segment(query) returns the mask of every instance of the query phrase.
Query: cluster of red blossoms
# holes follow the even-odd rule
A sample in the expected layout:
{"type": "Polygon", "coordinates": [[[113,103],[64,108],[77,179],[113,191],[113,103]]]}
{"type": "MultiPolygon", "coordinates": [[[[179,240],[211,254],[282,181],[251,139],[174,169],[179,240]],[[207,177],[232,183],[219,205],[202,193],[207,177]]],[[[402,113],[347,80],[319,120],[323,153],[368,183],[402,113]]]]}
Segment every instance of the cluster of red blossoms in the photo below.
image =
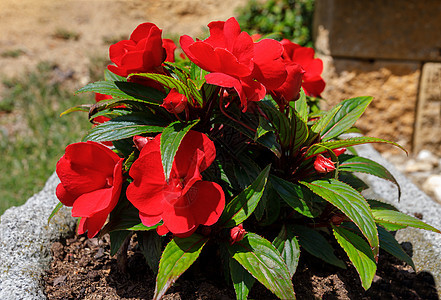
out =
{"type": "MultiPolygon", "coordinates": [[[[160,148],[161,134],[150,137],[134,137],[134,144],[140,151],[129,172],[123,175],[123,159],[108,147],[96,142],[77,143],[68,146],[64,155],[57,164],[57,173],[61,181],[56,192],[58,198],[65,206],[73,206],[72,215],[80,218],[79,234],[87,231],[89,237],[95,236],[104,225],[109,214],[116,206],[121,196],[124,182],[130,182],[126,190],[126,197],[139,211],[139,218],[145,226],[159,225],[156,230],[160,236],[169,232],[181,237],[189,236],[201,225],[209,226],[217,222],[225,206],[225,196],[220,184],[203,180],[202,172],[208,168],[216,158],[215,144],[203,133],[191,130],[185,136],[178,147],[169,177],[164,172],[160,148]]],[[[244,112],[250,103],[261,100],[269,93],[280,107],[299,98],[301,86],[307,95],[319,97],[325,85],[320,75],[323,68],[322,61],[314,57],[314,51],[285,40],[280,42],[270,39],[263,39],[256,42],[247,32],[242,32],[238,23],[233,17],[225,22],[213,22],[209,24],[210,35],[206,40],[195,40],[185,35],[180,38],[180,44],[184,57],[209,73],[205,77],[206,82],[223,88],[224,92],[237,96],[244,112]]],[[[175,89],[168,90],[156,81],[130,75],[134,73],[152,73],[168,75],[163,63],[175,61],[174,52],[177,47],[172,41],[161,37],[162,32],[155,24],[143,23],[135,29],[128,40],[120,41],[110,47],[110,58],[114,65],[108,66],[109,71],[133,81],[168,93],[162,105],[167,111],[176,115],[184,111],[189,100],[175,89]]],[[[232,242],[242,238],[245,232],[241,226],[232,233],[232,242]]],[[[107,122],[108,118],[99,117],[93,120],[97,123],[107,122]]],[[[112,98],[105,95],[97,95],[96,101],[112,98]]]]}

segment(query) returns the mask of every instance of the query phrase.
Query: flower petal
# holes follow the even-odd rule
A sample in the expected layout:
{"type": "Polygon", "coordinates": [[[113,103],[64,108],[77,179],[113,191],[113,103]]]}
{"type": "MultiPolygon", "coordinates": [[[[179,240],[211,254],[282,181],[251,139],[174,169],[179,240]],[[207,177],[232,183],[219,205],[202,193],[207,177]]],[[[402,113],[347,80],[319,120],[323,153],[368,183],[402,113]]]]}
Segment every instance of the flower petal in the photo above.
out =
{"type": "Polygon", "coordinates": [[[78,229],[78,234],[82,234],[87,231],[88,232],[87,234],[88,238],[93,238],[101,229],[105,223],[107,219],[108,215],[108,212],[101,212],[89,217],[85,217],[81,218],[80,223],[78,229]]]}
{"type": "MultiPolygon", "coordinates": [[[[192,201],[191,210],[196,219],[196,222],[200,225],[212,225],[217,222],[223,211],[225,206],[225,196],[223,191],[221,187],[217,183],[206,181],[198,181],[192,187],[197,190],[197,195],[193,195],[197,198],[192,201]]],[[[188,192],[185,197],[189,197],[191,196],[188,192]]]]}

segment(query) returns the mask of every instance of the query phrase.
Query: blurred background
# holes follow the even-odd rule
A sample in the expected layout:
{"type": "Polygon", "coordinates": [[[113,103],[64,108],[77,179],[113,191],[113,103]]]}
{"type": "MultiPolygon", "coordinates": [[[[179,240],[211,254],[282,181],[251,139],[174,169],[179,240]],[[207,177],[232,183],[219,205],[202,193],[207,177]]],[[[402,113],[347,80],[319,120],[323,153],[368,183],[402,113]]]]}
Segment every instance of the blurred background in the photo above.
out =
{"type": "Polygon", "coordinates": [[[89,82],[102,79],[105,67],[108,63],[108,46],[127,38],[136,26],[143,22],[153,22],[163,29],[163,36],[177,41],[182,34],[203,38],[207,35],[206,25],[212,20],[225,20],[232,16],[238,18],[242,29],[251,33],[274,34],[275,38],[288,38],[299,44],[316,48],[316,55],[324,61],[324,78],[327,84],[323,97],[322,109],[351,97],[369,95],[374,96],[373,102],[357,125],[364,134],[391,140],[403,145],[411,154],[410,159],[393,147],[380,145],[377,149],[435,199],[441,202],[441,61],[441,0],[390,0],[386,1],[316,0],[118,0],[0,0],[0,216],[6,208],[24,203],[33,193],[38,192],[55,169],[55,164],[68,144],[79,141],[90,127],[85,114],[75,113],[59,118],[60,113],[75,105],[94,102],[93,95],[73,95],[76,90],[89,82]]]}

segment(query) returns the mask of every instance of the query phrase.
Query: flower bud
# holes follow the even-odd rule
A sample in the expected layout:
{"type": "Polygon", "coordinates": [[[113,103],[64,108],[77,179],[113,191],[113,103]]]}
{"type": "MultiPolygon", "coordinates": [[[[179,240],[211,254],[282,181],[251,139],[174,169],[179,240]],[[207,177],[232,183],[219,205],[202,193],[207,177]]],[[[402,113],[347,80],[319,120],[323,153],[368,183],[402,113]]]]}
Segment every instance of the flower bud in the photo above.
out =
{"type": "Polygon", "coordinates": [[[342,148],[334,149],[332,150],[336,156],[338,156],[342,154],[346,151],[346,148],[344,147],[342,148]]]}
{"type": "Polygon", "coordinates": [[[150,141],[154,139],[155,138],[149,137],[145,137],[137,135],[133,137],[133,141],[136,147],[140,152],[144,146],[150,141]]]}
{"type": "Polygon", "coordinates": [[[242,224],[238,224],[240,225],[233,227],[230,231],[230,244],[232,245],[237,242],[241,241],[247,232],[243,229],[243,225],[242,224]]]}
{"type": "Polygon", "coordinates": [[[315,170],[319,173],[327,173],[332,171],[336,169],[335,168],[333,161],[328,158],[325,158],[324,156],[320,154],[320,156],[319,154],[314,162],[314,166],[315,170]]]}
{"type": "Polygon", "coordinates": [[[162,105],[161,106],[165,108],[168,112],[173,113],[179,114],[180,113],[186,108],[188,101],[187,97],[184,95],[179,93],[176,89],[172,89],[164,100],[162,105]]]}

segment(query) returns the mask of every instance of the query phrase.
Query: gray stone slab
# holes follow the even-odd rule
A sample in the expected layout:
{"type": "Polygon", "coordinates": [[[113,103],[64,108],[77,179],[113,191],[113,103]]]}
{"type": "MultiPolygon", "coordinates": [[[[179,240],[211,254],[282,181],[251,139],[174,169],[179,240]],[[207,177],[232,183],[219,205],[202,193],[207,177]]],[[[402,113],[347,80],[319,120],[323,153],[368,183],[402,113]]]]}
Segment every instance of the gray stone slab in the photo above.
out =
{"type": "Polygon", "coordinates": [[[63,207],[48,225],[48,217],[58,202],[54,192],[59,180],[54,173],[48,180],[43,190],[29,199],[24,205],[6,210],[0,219],[0,299],[7,300],[21,299],[25,300],[46,299],[41,286],[41,276],[48,267],[51,259],[50,247],[53,242],[71,233],[75,226],[75,221],[70,215],[70,210],[63,207]]]}
{"type": "MultiPolygon", "coordinates": [[[[406,213],[413,216],[416,214],[422,215],[422,220],[436,228],[441,230],[441,205],[434,201],[411,182],[390,163],[385,159],[369,145],[364,145],[357,147],[358,155],[374,160],[384,166],[394,175],[401,187],[402,195],[398,203],[398,191],[395,185],[377,177],[366,175],[364,179],[371,188],[366,191],[366,197],[372,197],[392,204],[402,212],[406,213]]],[[[429,231],[411,228],[407,228],[398,231],[396,237],[399,242],[411,242],[413,250],[413,259],[416,265],[417,271],[429,271],[434,278],[439,297],[441,297],[441,234],[429,231]]]]}
{"type": "Polygon", "coordinates": [[[441,24],[440,20],[441,10],[441,0],[375,0],[365,1],[343,0],[316,0],[315,7],[314,31],[316,36],[315,44],[318,51],[327,55],[346,57],[410,60],[427,61],[441,61],[440,51],[441,47],[441,24]]]}

